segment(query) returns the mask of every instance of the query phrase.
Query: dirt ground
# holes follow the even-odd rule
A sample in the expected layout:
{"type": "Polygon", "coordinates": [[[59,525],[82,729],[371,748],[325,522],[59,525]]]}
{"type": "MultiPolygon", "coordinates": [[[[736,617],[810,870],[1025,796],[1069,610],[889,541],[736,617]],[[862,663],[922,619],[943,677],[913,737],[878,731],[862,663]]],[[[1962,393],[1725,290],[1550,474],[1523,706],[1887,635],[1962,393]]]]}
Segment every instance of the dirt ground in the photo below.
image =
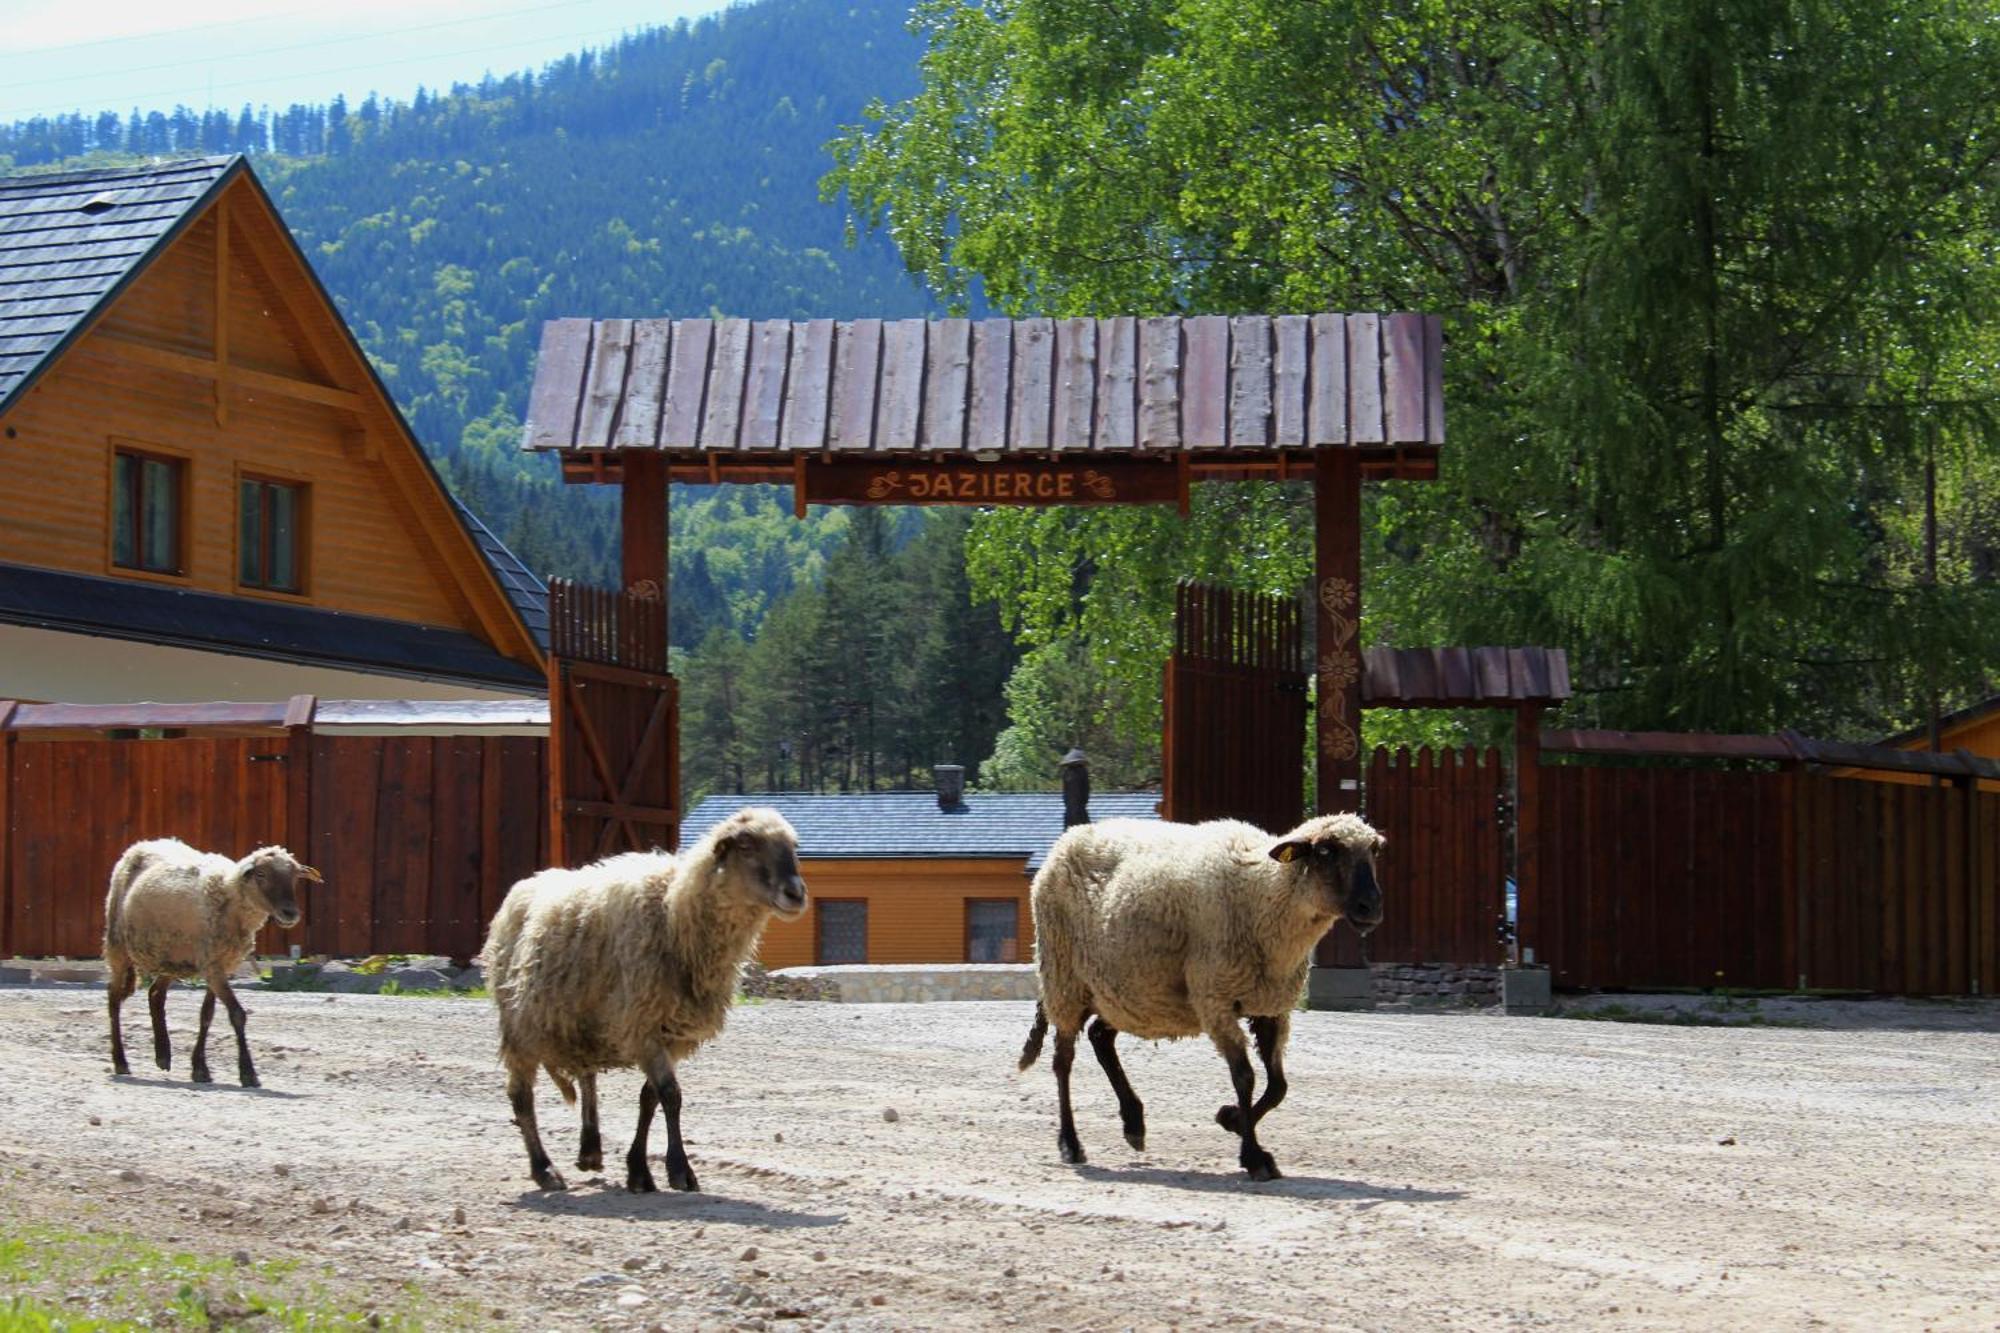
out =
{"type": "MultiPolygon", "coordinates": [[[[1126,1065],[1150,1115],[1147,1152],[1125,1147],[1109,1091],[1085,1050],[1076,1069],[1086,1166],[1058,1162],[1049,1069],[1013,1073],[1030,1006],[1014,1003],[855,1006],[769,1002],[741,1006],[722,1040],[684,1068],[687,1134],[702,1193],[637,1196],[573,1170],[574,1120],[544,1082],[541,1121],[573,1190],[535,1193],[503,1099],[487,1002],[246,992],[263,1091],[185,1081],[195,997],[174,993],[175,1073],[152,1070],[142,1000],[126,1009],[137,1077],[109,1077],[100,991],[79,987],[0,991],[0,1223],[109,1227],[204,1252],[292,1257],[385,1304],[414,1282],[444,1323],[500,1327],[1125,1328],[1180,1327],[1996,1328],[2000,1319],[2000,1007],[1851,1005],[1842,1029],[1685,1027],[1464,1015],[1301,1014],[1290,1055],[1291,1095],[1262,1133],[1287,1179],[1255,1186],[1235,1169],[1233,1141],[1211,1122],[1228,1078],[1206,1044],[1127,1045],[1126,1065]]],[[[631,1074],[606,1079],[607,1160],[621,1160],[637,1089],[631,1074]]],[[[217,1076],[233,1071],[224,1027],[217,1076]]]]}

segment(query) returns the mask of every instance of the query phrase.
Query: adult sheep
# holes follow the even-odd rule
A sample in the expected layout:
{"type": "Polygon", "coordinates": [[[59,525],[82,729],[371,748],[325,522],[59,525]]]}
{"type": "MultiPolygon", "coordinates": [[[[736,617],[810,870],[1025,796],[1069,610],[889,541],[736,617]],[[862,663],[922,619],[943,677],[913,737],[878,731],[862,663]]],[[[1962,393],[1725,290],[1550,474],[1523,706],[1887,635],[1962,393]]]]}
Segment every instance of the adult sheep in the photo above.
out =
{"type": "Polygon", "coordinates": [[[106,903],[105,959],[107,964],[110,1037],[115,1074],[130,1074],[119,1020],[122,1003],[132,994],[140,973],[151,978],[148,994],[157,1067],[169,1070],[171,1055],[164,1010],[167,989],[174,980],[201,977],[206,984],[190,1075],[195,1082],[212,1081],[204,1052],[218,997],[226,1007],[236,1038],[240,1083],[246,1087],[259,1087],[245,1033],[246,1012],[229,985],[229,977],[254,951],[256,934],[270,918],[286,929],[299,922],[298,884],[323,882],[319,872],[299,862],[282,846],[263,847],[234,862],[224,855],[200,852],[175,838],[136,842],[121,855],[111,874],[106,903]]]}
{"type": "Polygon", "coordinates": [[[568,1103],[582,1096],[578,1170],[601,1170],[602,1153],[595,1079],[599,1071],[636,1065],[642,1073],[638,1128],[627,1155],[627,1187],[637,1193],[657,1189],[646,1160],[648,1133],[656,1106],[664,1107],[669,1137],[666,1159],[670,1185],[683,1191],[699,1188],[682,1144],[677,1064],[722,1030],[741,970],[771,915],[793,920],[806,910],[807,893],[798,869],[796,832],[775,810],[752,808],[735,812],[683,853],[627,853],[575,870],[547,869],[514,885],[491,924],[485,951],[492,997],[497,1005],[508,1095],[539,1188],[566,1189],[537,1132],[534,1089],[538,1069],[546,1069],[568,1103]]]}
{"type": "Polygon", "coordinates": [[[1277,839],[1244,822],[1218,821],[1194,825],[1118,819],[1071,829],[1058,840],[1031,886],[1041,998],[1020,1062],[1023,1071],[1037,1060],[1049,1025],[1057,1029],[1053,1062],[1059,1098],[1059,1152],[1066,1163],[1085,1162],[1072,1117],[1069,1082],[1077,1033],[1091,1017],[1090,1042],[1117,1096],[1126,1139],[1136,1149],[1144,1149],[1144,1111],[1119,1062],[1114,1043],[1120,1031],[1149,1040],[1207,1034],[1228,1064],[1237,1100],[1216,1113],[1219,1125],[1240,1137],[1240,1163],[1254,1181],[1277,1179],[1281,1173],[1256,1138],[1256,1125],[1286,1094],[1282,1055],[1313,947],[1334,921],[1344,917],[1365,933],[1381,921],[1383,903],[1373,864],[1384,839],[1356,815],[1342,814],[1311,819],[1277,839]],[[1268,1078],[1262,1098],[1252,1104],[1254,1077],[1239,1021],[1247,1018],[1268,1078]]]}

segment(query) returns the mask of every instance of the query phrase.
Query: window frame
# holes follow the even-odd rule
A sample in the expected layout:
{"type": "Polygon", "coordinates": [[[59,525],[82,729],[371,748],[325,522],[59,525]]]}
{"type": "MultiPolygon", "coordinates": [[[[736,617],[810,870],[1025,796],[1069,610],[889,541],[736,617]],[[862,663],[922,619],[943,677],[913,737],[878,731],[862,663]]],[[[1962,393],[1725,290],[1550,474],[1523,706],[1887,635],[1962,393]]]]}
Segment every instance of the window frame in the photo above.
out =
{"type": "MultiPolygon", "coordinates": [[[[971,897],[963,898],[963,961],[970,964],[975,962],[972,955],[973,931],[973,915],[975,905],[996,905],[1003,904],[1012,909],[1014,920],[1015,962],[1026,961],[1020,957],[1022,950],[1022,899],[1017,896],[971,897]]],[[[995,961],[1004,962],[1009,960],[1002,959],[995,961]]]]}
{"type": "Polygon", "coordinates": [[[816,898],[814,904],[813,951],[816,966],[866,965],[870,957],[870,899],[866,897],[843,897],[839,898],[816,898]],[[856,962],[829,963],[824,956],[825,908],[836,905],[857,905],[862,909],[861,930],[861,958],[856,962]]]}
{"type": "MultiPolygon", "coordinates": [[[[106,509],[104,556],[107,573],[117,577],[183,582],[191,579],[191,514],[193,483],[193,456],[147,441],[115,436],[108,439],[106,509]],[[118,536],[119,458],[128,457],[138,463],[151,462],[168,464],[173,478],[173,568],[165,570],[120,562],[117,557],[118,536]]],[[[139,481],[134,500],[134,555],[144,547],[143,480],[139,481]]]]}
{"type": "MultiPolygon", "coordinates": [[[[231,549],[233,587],[245,595],[291,600],[308,600],[311,592],[312,561],[310,557],[310,542],[312,531],[312,484],[309,478],[266,468],[239,467],[235,471],[231,549]],[[242,507],[245,482],[259,486],[260,505],[267,514],[269,507],[267,487],[290,487],[298,494],[294,546],[295,588],[283,588],[245,581],[243,577],[242,507]]],[[[269,524],[263,524],[265,550],[260,553],[260,564],[270,551],[269,524]]]]}

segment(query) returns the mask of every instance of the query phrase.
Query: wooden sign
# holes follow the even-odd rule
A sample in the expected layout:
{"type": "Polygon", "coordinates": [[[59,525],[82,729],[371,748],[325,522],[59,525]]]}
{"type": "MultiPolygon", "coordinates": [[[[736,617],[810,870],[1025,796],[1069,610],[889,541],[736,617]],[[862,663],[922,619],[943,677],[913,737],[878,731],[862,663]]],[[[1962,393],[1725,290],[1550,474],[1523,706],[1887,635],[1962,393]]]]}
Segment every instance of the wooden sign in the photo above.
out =
{"type": "Polygon", "coordinates": [[[1181,475],[1174,462],[1118,459],[1082,462],[1027,460],[984,462],[968,459],[962,463],[813,461],[803,468],[803,502],[815,504],[839,504],[1016,506],[1175,503],[1180,499],[1181,475]]]}

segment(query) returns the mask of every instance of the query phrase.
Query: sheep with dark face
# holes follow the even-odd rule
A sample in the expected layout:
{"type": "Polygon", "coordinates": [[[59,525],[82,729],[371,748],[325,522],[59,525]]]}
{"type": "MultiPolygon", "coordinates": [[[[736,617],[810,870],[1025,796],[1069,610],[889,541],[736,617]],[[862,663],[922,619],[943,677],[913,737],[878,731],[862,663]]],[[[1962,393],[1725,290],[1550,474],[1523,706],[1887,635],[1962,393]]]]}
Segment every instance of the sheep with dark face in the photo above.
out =
{"type": "Polygon", "coordinates": [[[1240,1138],[1240,1163],[1255,1181],[1281,1175],[1256,1138],[1256,1124],[1286,1096],[1282,1056],[1315,943],[1340,918],[1365,932],[1381,922],[1382,900],[1373,865],[1383,839],[1358,815],[1315,817],[1277,839],[1244,822],[1221,821],[1192,825],[1122,819],[1072,828],[1059,839],[1031,886],[1041,998],[1019,1065],[1024,1071],[1038,1058],[1048,1026],[1054,1024],[1060,1155],[1069,1163],[1085,1161],[1070,1109],[1069,1079],[1077,1034],[1090,1020],[1089,1041],[1117,1096],[1126,1139],[1135,1149],[1144,1147],[1144,1112],[1118,1060],[1114,1043],[1119,1032],[1150,1039],[1207,1035],[1228,1063],[1237,1099],[1217,1112],[1217,1123],[1240,1138]],[[1241,1025],[1247,1019],[1267,1076],[1265,1092],[1253,1105],[1254,1075],[1241,1025]]]}
{"type": "Polygon", "coordinates": [[[107,964],[111,1048],[115,1074],[129,1074],[119,1012],[142,974],[150,979],[148,994],[158,1068],[170,1069],[170,1047],[164,1015],[166,992],[173,980],[200,977],[207,983],[191,1065],[193,1081],[210,1082],[205,1047],[217,1000],[225,1005],[236,1037],[240,1083],[247,1088],[259,1086],[245,1035],[246,1012],[229,985],[229,977],[254,952],[256,932],[271,918],[287,929],[299,922],[298,886],[322,881],[319,872],[301,863],[282,847],[263,847],[236,861],[217,854],[199,852],[175,838],[137,842],[121,856],[112,873],[106,903],[105,959],[107,964]]]}
{"type": "Polygon", "coordinates": [[[722,1030],[741,972],[771,915],[793,920],[806,910],[806,888],[799,873],[796,833],[775,810],[750,808],[729,816],[684,853],[627,853],[575,870],[547,869],[514,885],[491,924],[485,951],[492,997],[498,1009],[502,1060],[508,1070],[508,1095],[528,1153],[532,1178],[543,1190],[567,1188],[540,1140],[533,1091],[539,1069],[546,1070],[568,1102],[582,1095],[579,1170],[601,1170],[602,1152],[595,1079],[600,1071],[636,1065],[643,1074],[637,1131],[626,1158],[628,1188],[639,1193],[657,1188],[647,1162],[647,1139],[655,1107],[664,1108],[669,1138],[666,1160],[670,1185],[684,1191],[698,1188],[682,1142],[677,1064],[722,1030]]]}

